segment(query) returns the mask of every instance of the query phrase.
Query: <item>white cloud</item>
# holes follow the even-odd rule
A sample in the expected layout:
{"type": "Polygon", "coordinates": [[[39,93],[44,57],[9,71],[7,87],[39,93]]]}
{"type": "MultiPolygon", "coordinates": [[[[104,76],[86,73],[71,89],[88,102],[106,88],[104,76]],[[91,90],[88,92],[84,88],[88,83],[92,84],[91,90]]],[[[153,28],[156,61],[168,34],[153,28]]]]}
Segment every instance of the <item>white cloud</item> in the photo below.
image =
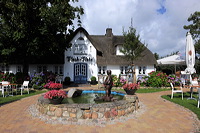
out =
{"type": "Polygon", "coordinates": [[[94,34],[99,35],[105,35],[105,30],[109,27],[113,29],[113,35],[122,35],[122,27],[125,27],[125,30],[128,30],[128,28],[131,24],[131,17],[133,26],[137,31],[140,35],[141,41],[147,43],[148,47],[153,53],[157,52],[160,56],[164,56],[173,52],[179,51],[184,52],[185,50],[185,40],[187,31],[183,29],[183,25],[188,25],[187,19],[191,14],[200,9],[200,4],[199,0],[167,0],[123,0],[119,1],[115,0],[80,0],[80,4],[84,7],[85,13],[82,17],[82,26],[87,30],[89,34],[94,35],[94,34]],[[167,10],[162,14],[157,11],[163,7],[167,10]]]}

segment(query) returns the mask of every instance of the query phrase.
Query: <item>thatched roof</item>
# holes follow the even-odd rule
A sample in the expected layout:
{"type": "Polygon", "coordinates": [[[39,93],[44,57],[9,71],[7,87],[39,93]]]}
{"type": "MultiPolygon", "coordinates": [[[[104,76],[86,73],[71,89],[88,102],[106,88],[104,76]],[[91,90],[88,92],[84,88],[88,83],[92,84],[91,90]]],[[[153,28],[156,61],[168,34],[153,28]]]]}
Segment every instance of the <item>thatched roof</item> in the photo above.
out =
{"type": "MultiPolygon", "coordinates": [[[[122,56],[116,55],[116,49],[117,45],[122,45],[124,41],[124,37],[122,36],[116,36],[112,35],[109,37],[105,35],[90,35],[93,41],[93,44],[95,47],[98,46],[102,53],[102,56],[97,55],[97,64],[100,65],[129,65],[131,62],[124,58],[124,56],[122,56]]],[[[143,52],[141,57],[134,61],[134,64],[137,65],[152,65],[157,64],[156,60],[154,56],[151,51],[147,48],[143,51],[143,52]]]]}
{"type": "MultiPolygon", "coordinates": [[[[122,56],[116,55],[116,49],[117,45],[122,45],[124,42],[124,38],[123,36],[119,36],[113,35],[112,30],[111,28],[106,29],[106,34],[104,35],[89,35],[87,31],[83,28],[81,27],[79,28],[78,28],[72,36],[71,41],[75,35],[79,32],[83,32],[87,37],[96,49],[97,51],[97,64],[100,65],[106,65],[104,66],[111,65],[129,65],[130,63],[131,62],[127,60],[122,56]]],[[[147,48],[143,51],[142,56],[143,57],[141,57],[134,61],[134,64],[137,65],[153,65],[157,64],[157,62],[154,56],[151,51],[147,48]]]]}

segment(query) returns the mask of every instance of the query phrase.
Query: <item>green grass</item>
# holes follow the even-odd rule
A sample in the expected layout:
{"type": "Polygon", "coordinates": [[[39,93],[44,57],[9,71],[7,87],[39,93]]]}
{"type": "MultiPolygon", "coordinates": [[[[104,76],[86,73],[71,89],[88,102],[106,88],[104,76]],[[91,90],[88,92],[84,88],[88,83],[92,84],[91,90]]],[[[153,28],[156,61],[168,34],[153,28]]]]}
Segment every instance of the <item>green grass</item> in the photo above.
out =
{"type": "MultiPolygon", "coordinates": [[[[190,100],[186,98],[190,97],[190,94],[188,93],[184,93],[184,97],[183,101],[181,98],[181,94],[174,94],[173,100],[172,98],[171,100],[171,95],[163,95],[162,98],[163,98],[177,104],[182,106],[190,110],[196,114],[199,120],[200,120],[200,108],[197,108],[197,100],[190,100]]],[[[195,93],[194,92],[193,97],[197,98],[197,93],[195,93]]]]}
{"type": "Polygon", "coordinates": [[[27,92],[24,92],[22,96],[21,94],[20,96],[21,93],[18,93],[19,95],[13,95],[15,96],[2,97],[2,96],[1,94],[0,101],[0,106],[4,104],[16,101],[21,99],[27,97],[39,94],[46,92],[47,91],[40,91],[30,90],[30,94],[27,94],[27,92]]]}
{"type": "Polygon", "coordinates": [[[138,93],[152,93],[156,92],[165,91],[171,90],[172,89],[162,88],[163,89],[157,88],[147,88],[149,89],[146,88],[144,89],[139,89],[135,92],[138,93]]]}
{"type": "MultiPolygon", "coordinates": [[[[139,89],[135,92],[138,93],[152,93],[154,92],[167,91],[172,89],[162,88],[164,89],[156,88],[146,88],[142,89],[139,89]]],[[[125,92],[124,89],[112,89],[112,91],[120,91],[125,92]]]]}

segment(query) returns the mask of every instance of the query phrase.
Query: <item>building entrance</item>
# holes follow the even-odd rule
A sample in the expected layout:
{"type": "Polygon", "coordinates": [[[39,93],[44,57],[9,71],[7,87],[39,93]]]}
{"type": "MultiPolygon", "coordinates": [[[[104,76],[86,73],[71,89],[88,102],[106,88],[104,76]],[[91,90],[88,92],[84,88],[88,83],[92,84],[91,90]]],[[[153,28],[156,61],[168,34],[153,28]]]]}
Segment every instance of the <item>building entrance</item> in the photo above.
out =
{"type": "Polygon", "coordinates": [[[75,83],[79,83],[83,84],[87,83],[87,64],[85,63],[75,63],[74,66],[74,81],[75,83]]]}

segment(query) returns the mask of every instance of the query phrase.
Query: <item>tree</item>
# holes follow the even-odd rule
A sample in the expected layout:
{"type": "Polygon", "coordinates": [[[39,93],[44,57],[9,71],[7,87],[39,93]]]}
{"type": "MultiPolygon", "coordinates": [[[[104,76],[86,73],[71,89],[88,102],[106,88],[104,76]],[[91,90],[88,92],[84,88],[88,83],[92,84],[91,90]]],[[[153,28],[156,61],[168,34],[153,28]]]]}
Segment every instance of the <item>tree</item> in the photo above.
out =
{"type": "MultiPolygon", "coordinates": [[[[83,7],[74,7],[70,5],[70,0],[35,0],[28,1],[26,0],[1,0],[0,3],[0,49],[1,61],[7,64],[12,63],[16,60],[20,60],[23,65],[24,72],[28,72],[28,65],[31,61],[45,57],[50,57],[47,55],[51,55],[55,56],[65,52],[64,51],[67,46],[67,42],[69,35],[73,32],[74,28],[73,24],[73,20],[77,19],[79,25],[81,24],[80,17],[83,13],[83,7]]],[[[78,2],[78,0],[72,0],[72,2],[78,2]]]]}
{"type": "Polygon", "coordinates": [[[159,54],[158,53],[154,53],[154,56],[157,61],[159,58],[159,54]]]}
{"type": "MultiPolygon", "coordinates": [[[[189,30],[189,31],[191,34],[195,42],[195,49],[196,53],[200,54],[200,12],[197,11],[195,12],[189,16],[188,20],[190,23],[190,21],[193,23],[187,26],[185,24],[183,28],[187,30],[189,30]]],[[[199,59],[198,57],[198,60],[196,60],[195,68],[197,72],[198,74],[199,72],[200,66],[199,59]]]]}
{"type": "Polygon", "coordinates": [[[189,31],[191,34],[195,42],[195,50],[198,51],[196,52],[200,54],[200,12],[197,11],[195,12],[189,16],[188,21],[193,23],[191,24],[186,26],[185,24],[183,28],[187,30],[189,30],[189,31]]]}
{"type": "MultiPolygon", "coordinates": [[[[123,31],[124,41],[124,43],[122,49],[120,50],[124,55],[125,58],[130,61],[130,64],[133,68],[134,66],[134,61],[138,59],[138,58],[142,56],[142,52],[145,50],[146,46],[140,42],[139,37],[140,37],[138,33],[138,35],[136,35],[136,29],[131,26],[131,28],[130,26],[128,32],[123,31]]],[[[136,80],[135,73],[135,69],[134,67],[133,74],[133,78],[134,76],[133,81],[135,84],[136,80]]]]}

